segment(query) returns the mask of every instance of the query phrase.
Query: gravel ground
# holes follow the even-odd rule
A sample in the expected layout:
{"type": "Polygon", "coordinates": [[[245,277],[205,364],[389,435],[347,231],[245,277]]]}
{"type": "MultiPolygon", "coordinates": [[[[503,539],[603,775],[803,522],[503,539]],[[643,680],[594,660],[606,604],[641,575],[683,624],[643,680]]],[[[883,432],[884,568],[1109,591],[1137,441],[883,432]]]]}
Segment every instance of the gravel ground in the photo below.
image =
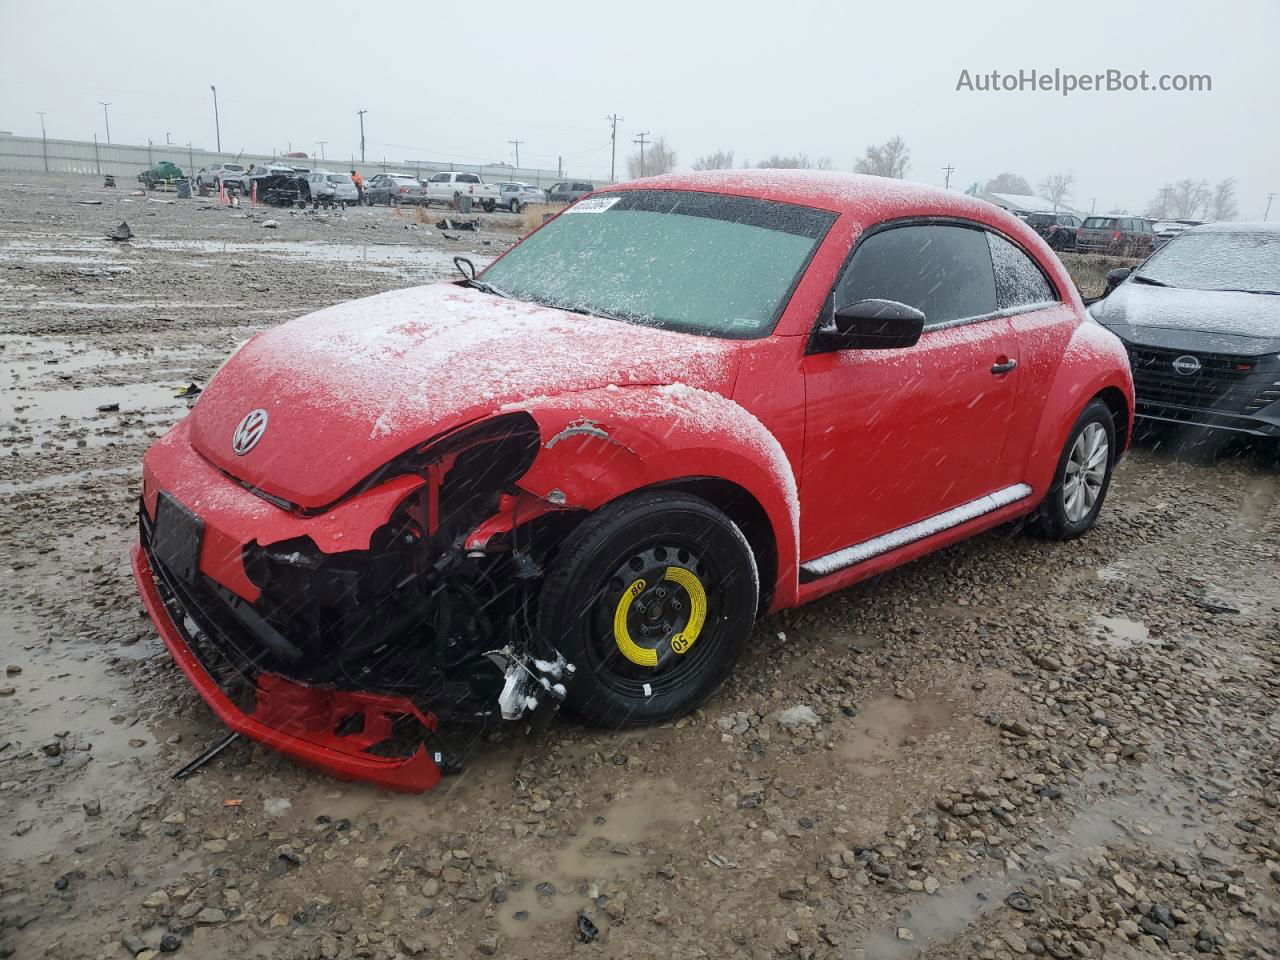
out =
{"type": "Polygon", "coordinates": [[[1078,543],[1049,544],[1004,528],[759,626],[735,678],[698,714],[655,729],[613,734],[554,717],[482,733],[463,773],[423,796],[392,795],[312,774],[255,745],[237,744],[188,781],[172,782],[171,772],[224,734],[165,654],[136,597],[127,566],[142,452],[186,407],[179,390],[205,381],[230,349],[250,332],[336,301],[450,275],[455,253],[484,261],[514,241],[515,218],[482,217],[482,230],[451,240],[413,214],[360,208],[343,215],[217,209],[200,200],[159,203],[84,178],[0,179],[0,541],[0,831],[0,957],[294,957],[954,958],[1191,956],[1280,957],[1280,473],[1267,450],[1176,454],[1148,439],[1121,464],[1097,530],[1078,543]],[[123,219],[136,235],[127,245],[103,237],[123,219]]]}

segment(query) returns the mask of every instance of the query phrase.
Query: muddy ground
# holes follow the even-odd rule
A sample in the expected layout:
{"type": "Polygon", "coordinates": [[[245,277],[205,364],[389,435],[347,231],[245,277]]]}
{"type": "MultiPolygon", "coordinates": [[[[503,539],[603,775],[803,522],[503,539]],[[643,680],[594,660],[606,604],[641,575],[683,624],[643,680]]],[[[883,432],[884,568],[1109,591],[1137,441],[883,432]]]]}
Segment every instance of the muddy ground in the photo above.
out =
{"type": "Polygon", "coordinates": [[[88,179],[0,177],[0,667],[0,957],[237,957],[783,958],[1280,956],[1280,472],[1268,451],[1174,452],[1159,438],[1142,442],[1121,465],[1097,531],[1075,544],[1050,544],[1004,528],[760,626],[734,679],[698,714],[655,730],[601,733],[562,717],[484,733],[461,774],[425,796],[392,795],[312,774],[255,745],[237,744],[183,783],[169,774],[224,733],[170,661],[140,607],[127,568],[143,449],[188,409],[178,391],[203,382],[248,333],[336,301],[450,275],[455,253],[484,261],[515,240],[514,220],[482,216],[483,230],[448,239],[412,214],[361,208],[339,215],[222,209],[200,200],[160,203],[88,179]],[[125,245],[102,236],[124,219],[136,236],[125,245]]]}

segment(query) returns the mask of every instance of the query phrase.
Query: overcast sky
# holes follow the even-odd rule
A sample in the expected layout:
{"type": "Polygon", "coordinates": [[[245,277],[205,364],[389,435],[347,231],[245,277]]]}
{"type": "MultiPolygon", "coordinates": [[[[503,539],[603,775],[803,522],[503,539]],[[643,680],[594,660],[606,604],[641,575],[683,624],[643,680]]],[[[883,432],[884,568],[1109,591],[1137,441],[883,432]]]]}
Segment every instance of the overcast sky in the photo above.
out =
{"type": "Polygon", "coordinates": [[[909,179],[941,185],[948,163],[960,188],[1008,170],[1036,184],[1049,172],[1075,173],[1074,207],[1141,209],[1163,182],[1236,177],[1242,217],[1260,218],[1268,191],[1280,191],[1280,3],[1275,0],[1166,0],[1159,5],[1108,0],[1055,3],[902,0],[880,4],[737,0],[731,3],[689,2],[515,4],[306,2],[294,4],[228,1],[182,4],[0,1],[0,130],[38,136],[43,110],[50,137],[105,137],[101,100],[110,101],[111,136],[115,142],[215,145],[211,84],[217,84],[224,151],[316,150],[321,139],[330,160],[359,154],[357,109],[365,108],[368,159],[509,162],[518,137],[522,164],[554,168],[562,155],[567,173],[607,178],[610,164],[608,113],[619,113],[619,177],[637,132],[665,136],[685,170],[699,155],[724,148],[740,162],[802,151],[848,171],[866,146],[900,134],[911,148],[909,179]],[[1210,74],[1212,93],[975,93],[955,90],[962,68],[972,73],[1042,71],[1210,74]]]}

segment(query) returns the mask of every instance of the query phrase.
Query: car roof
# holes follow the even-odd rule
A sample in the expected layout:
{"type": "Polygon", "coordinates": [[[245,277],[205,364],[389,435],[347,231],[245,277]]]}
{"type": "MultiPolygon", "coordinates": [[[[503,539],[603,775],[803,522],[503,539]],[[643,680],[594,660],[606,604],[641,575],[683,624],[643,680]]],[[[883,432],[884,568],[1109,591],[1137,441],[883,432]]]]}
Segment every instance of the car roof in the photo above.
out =
{"type": "Polygon", "coordinates": [[[1251,234],[1280,235],[1280,221],[1275,222],[1249,221],[1234,222],[1228,221],[1207,223],[1189,228],[1181,235],[1210,233],[1233,234],[1251,234]]]}
{"type": "Polygon", "coordinates": [[[836,212],[863,210],[872,204],[889,217],[895,207],[924,210],[931,213],[1002,224],[1012,221],[1029,230],[1022,221],[991,203],[957,192],[902,180],[867,175],[809,170],[754,169],[671,174],[600,187],[600,191],[610,192],[632,189],[660,189],[716,192],[808,206],[836,212]],[[992,215],[997,210],[1002,216],[992,215]]]}

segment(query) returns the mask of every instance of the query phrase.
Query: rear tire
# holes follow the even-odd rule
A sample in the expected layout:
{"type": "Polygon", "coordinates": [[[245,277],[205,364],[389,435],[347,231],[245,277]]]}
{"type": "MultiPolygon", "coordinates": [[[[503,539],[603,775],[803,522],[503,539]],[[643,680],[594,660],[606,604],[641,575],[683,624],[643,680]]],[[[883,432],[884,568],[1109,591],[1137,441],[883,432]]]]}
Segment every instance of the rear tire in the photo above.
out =
{"type": "Polygon", "coordinates": [[[519,214],[521,207],[521,203],[517,200],[512,200],[509,206],[510,212],[513,214],[519,214]]]}
{"type": "Polygon", "coordinates": [[[738,527],[707,501],[673,492],[636,493],[605,507],[582,522],[563,545],[541,588],[538,617],[539,637],[577,667],[565,703],[586,720],[612,727],[645,725],[661,722],[696,708],[720,686],[744,649],[754,621],[759,592],[758,575],[752,550],[738,527]]]}
{"type": "Polygon", "coordinates": [[[1115,464],[1117,451],[1114,419],[1110,408],[1100,400],[1094,399],[1082,411],[1072,429],[1058,462],[1051,487],[1032,519],[1032,529],[1041,536],[1056,540],[1070,540],[1081,536],[1093,527],[1106,497],[1115,464]]]}

